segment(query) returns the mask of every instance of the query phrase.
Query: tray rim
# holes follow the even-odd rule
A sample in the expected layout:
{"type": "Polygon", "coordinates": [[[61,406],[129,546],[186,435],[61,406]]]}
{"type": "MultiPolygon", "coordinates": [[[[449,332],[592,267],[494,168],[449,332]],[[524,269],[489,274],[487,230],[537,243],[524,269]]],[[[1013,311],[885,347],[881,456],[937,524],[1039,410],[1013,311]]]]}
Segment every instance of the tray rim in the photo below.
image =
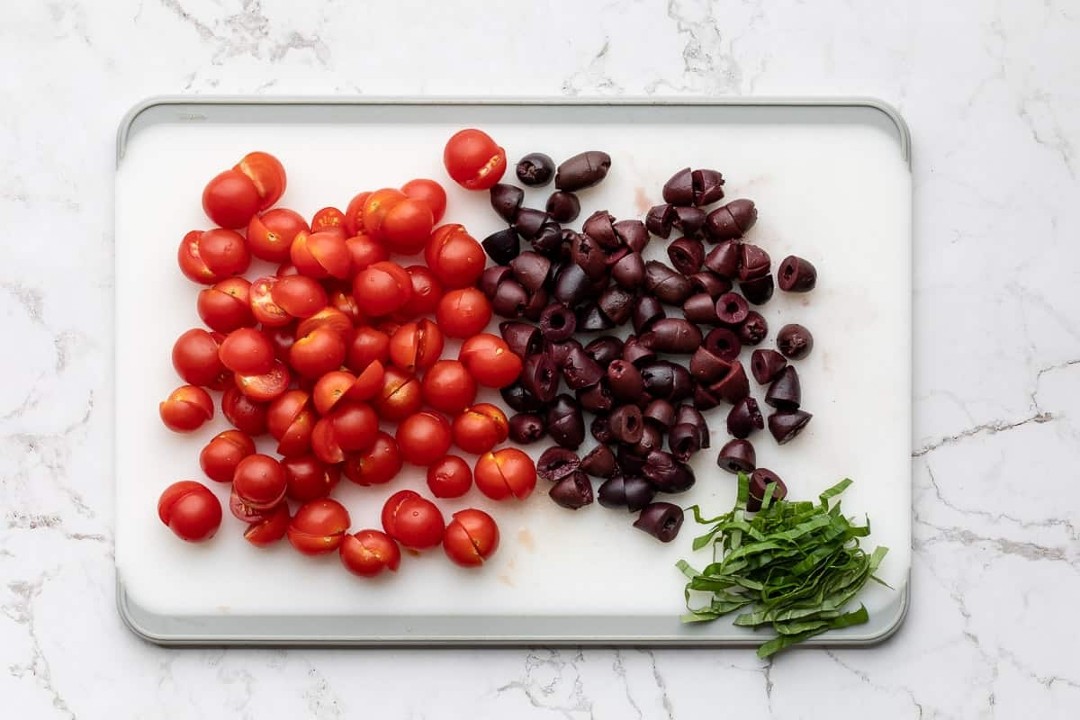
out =
{"type": "MultiPolygon", "coordinates": [[[[143,113],[158,107],[212,108],[229,106],[356,107],[401,106],[467,106],[684,107],[729,107],[856,108],[878,110],[895,127],[901,156],[910,174],[913,166],[911,132],[906,120],[893,104],[872,96],[763,96],[759,97],[647,96],[500,96],[496,97],[456,96],[203,95],[191,96],[167,94],[147,97],[134,104],[120,119],[116,135],[116,169],[121,164],[136,121],[143,113]]],[[[126,628],[142,640],[164,647],[178,647],[421,648],[444,649],[475,647],[525,648],[530,647],[588,647],[601,648],[640,647],[657,648],[754,647],[762,641],[758,636],[738,638],[677,636],[636,637],[624,634],[591,637],[559,634],[528,636],[452,635],[444,637],[416,637],[405,634],[382,636],[346,636],[335,639],[317,639],[286,635],[170,634],[156,631],[139,622],[115,563],[117,612],[126,628]]],[[[912,571],[910,565],[902,587],[897,589],[896,613],[880,632],[866,636],[830,638],[827,633],[797,646],[803,648],[862,648],[881,644],[894,636],[902,627],[910,611],[912,571]]],[[[190,120],[208,119],[195,115],[190,120]]],[[[111,450],[115,456],[115,441],[111,450]]],[[[911,210],[914,215],[914,197],[911,210]]]]}

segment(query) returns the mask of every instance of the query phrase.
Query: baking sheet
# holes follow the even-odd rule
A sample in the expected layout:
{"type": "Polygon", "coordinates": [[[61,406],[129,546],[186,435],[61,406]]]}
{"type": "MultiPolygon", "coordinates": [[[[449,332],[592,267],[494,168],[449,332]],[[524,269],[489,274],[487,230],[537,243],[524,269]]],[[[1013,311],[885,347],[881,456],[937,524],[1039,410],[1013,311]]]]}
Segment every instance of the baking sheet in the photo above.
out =
{"type": "MultiPolygon", "coordinates": [[[[155,509],[160,490],[178,479],[202,479],[196,455],[208,438],[228,426],[219,413],[211,426],[189,437],[169,433],[157,419],[157,402],[179,383],[168,359],[174,337],[199,322],[193,303],[198,289],[175,269],[175,248],[186,230],[209,226],[198,201],[206,180],[251,149],[266,149],[281,158],[289,173],[290,186],[281,204],[308,216],[328,202],[343,207],[355,193],[425,175],[447,182],[450,197],[447,221],[463,222],[478,239],[501,227],[482,193],[467,193],[448,182],[440,165],[442,146],[453,130],[481,126],[504,144],[511,160],[536,149],[560,159],[585,149],[602,148],[613,156],[613,169],[602,186],[581,193],[585,210],[606,208],[618,217],[642,216],[671,172],[686,165],[716,167],[725,173],[727,198],[752,197],[762,213],[750,237],[778,260],[794,251],[819,266],[819,288],[806,297],[778,294],[763,310],[774,331],[785,322],[802,322],[815,332],[816,351],[799,365],[806,407],[816,415],[805,433],[783,449],[759,434],[759,463],[784,476],[793,496],[812,497],[845,475],[857,481],[844,497],[846,512],[871,516],[874,542],[891,547],[880,574],[895,590],[872,586],[863,594],[872,622],[818,638],[819,644],[869,642],[887,636],[903,618],[910,556],[911,190],[907,133],[888,108],[860,101],[754,103],[278,101],[176,99],[150,102],[131,113],[120,130],[116,184],[117,568],[121,613],[136,632],[162,643],[470,643],[589,643],[738,644],[759,642],[762,636],[725,622],[681,626],[683,578],[673,567],[679,557],[705,564],[688,546],[697,529],[689,519],[677,541],[665,546],[630,527],[631,516],[594,506],[573,513],[554,506],[543,487],[523,504],[491,503],[474,490],[460,500],[441,503],[446,514],[471,504],[490,510],[504,534],[500,551],[480,573],[452,566],[439,551],[405,557],[398,575],[364,582],[343,571],[335,555],[311,560],[285,544],[259,551],[242,540],[242,525],[228,515],[216,539],[200,546],[178,542],[157,520],[155,509]]],[[[734,477],[717,469],[714,456],[725,438],[721,409],[709,413],[714,447],[695,458],[698,485],[674,501],[722,512],[734,501],[734,477]]],[[[351,511],[355,528],[376,526],[387,488],[357,488],[344,480],[336,495],[351,511]]],[[[390,487],[423,489],[423,474],[407,471],[390,487]]],[[[550,188],[528,191],[526,205],[541,206],[550,188]]],[[[663,243],[654,240],[647,254],[663,258],[663,243]]],[[[228,487],[206,481],[226,501],[228,487]]]]}

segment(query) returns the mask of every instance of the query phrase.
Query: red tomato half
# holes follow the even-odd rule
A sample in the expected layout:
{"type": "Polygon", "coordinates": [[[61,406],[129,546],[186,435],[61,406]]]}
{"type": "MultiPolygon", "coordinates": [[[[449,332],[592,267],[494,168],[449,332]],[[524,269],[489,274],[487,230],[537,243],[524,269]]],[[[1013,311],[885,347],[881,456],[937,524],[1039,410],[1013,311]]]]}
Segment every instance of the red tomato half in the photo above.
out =
{"type": "Polygon", "coordinates": [[[445,528],[445,521],[439,509],[430,501],[411,490],[403,490],[391,496],[385,503],[382,513],[382,524],[388,535],[408,549],[422,550],[436,546],[441,542],[445,528]]]}
{"type": "Polygon", "coordinates": [[[256,213],[263,207],[258,188],[246,174],[234,168],[220,173],[210,180],[203,190],[202,205],[207,216],[216,224],[224,228],[238,228],[245,227],[256,213]]]}
{"type": "Polygon", "coordinates": [[[399,447],[395,439],[387,433],[380,431],[372,447],[365,452],[348,455],[343,472],[349,480],[361,486],[367,486],[384,484],[395,478],[404,465],[399,447]]]}
{"type": "Polygon", "coordinates": [[[194,282],[211,285],[232,276],[239,275],[246,271],[250,263],[250,257],[243,236],[231,230],[218,228],[205,231],[194,230],[187,233],[182,240],[178,249],[178,263],[183,274],[194,282]]]}
{"type": "Polygon", "coordinates": [[[461,288],[474,285],[484,271],[486,260],[486,256],[482,246],[460,224],[449,224],[438,227],[434,230],[425,249],[425,262],[445,288],[461,288]]]}
{"type": "Polygon", "coordinates": [[[386,570],[396,571],[400,564],[401,554],[398,546],[390,536],[377,530],[367,529],[345,537],[339,549],[340,558],[344,566],[353,574],[363,577],[373,577],[386,570]]]}
{"type": "Polygon", "coordinates": [[[258,258],[276,263],[281,263],[289,259],[290,246],[298,233],[310,231],[307,221],[295,211],[283,208],[275,208],[252,218],[247,227],[247,243],[251,254],[258,258]]]}
{"type": "Polygon", "coordinates": [[[464,129],[454,134],[447,143],[444,150],[444,164],[449,175],[459,184],[469,190],[488,190],[501,179],[507,167],[506,152],[487,134],[477,129],[464,129]]]}
{"type": "Polygon", "coordinates": [[[194,481],[180,481],[169,486],[161,495],[158,504],[158,514],[161,521],[183,540],[191,542],[199,542],[210,539],[216,532],[222,520],[222,509],[220,501],[205,485],[194,481]]]}
{"type": "Polygon", "coordinates": [[[529,456],[517,448],[504,448],[480,456],[474,470],[474,481],[478,489],[489,498],[496,500],[502,500],[512,496],[520,500],[529,496],[535,487],[536,481],[535,465],[529,456]]]}
{"type": "Polygon", "coordinates": [[[449,558],[457,564],[466,567],[480,566],[497,550],[500,538],[496,521],[487,513],[474,507],[455,512],[446,528],[443,542],[444,550],[449,558]]]}
{"type": "Polygon", "coordinates": [[[197,429],[213,417],[214,411],[213,402],[208,393],[200,387],[189,385],[185,385],[173,391],[166,400],[159,404],[159,414],[164,424],[171,430],[182,433],[191,432],[197,429]]]}
{"type": "Polygon", "coordinates": [[[442,186],[434,180],[426,179],[413,179],[401,186],[401,192],[410,198],[421,201],[427,205],[433,216],[433,220],[436,224],[441,220],[445,212],[447,201],[446,193],[442,186]]]}
{"type": "Polygon", "coordinates": [[[274,204],[283,194],[286,188],[286,174],[284,168],[279,160],[271,154],[259,151],[255,151],[244,156],[234,168],[249,178],[255,187],[259,198],[258,210],[264,210],[274,204]]]}
{"type": "Polygon", "coordinates": [[[480,290],[469,287],[449,291],[440,300],[436,313],[436,320],[446,336],[463,339],[482,332],[491,319],[492,311],[490,303],[480,290]]]}
{"type": "Polygon", "coordinates": [[[459,359],[480,385],[493,388],[503,388],[513,383],[520,375],[523,365],[520,357],[511,351],[507,343],[502,338],[486,333],[481,333],[468,338],[462,343],[459,353],[459,359]]]}
{"type": "Polygon", "coordinates": [[[404,460],[412,465],[425,466],[433,464],[445,455],[450,448],[451,436],[449,423],[440,414],[424,411],[411,415],[400,422],[395,436],[404,460]]]}
{"type": "Polygon", "coordinates": [[[218,482],[232,482],[236,467],[241,460],[255,453],[255,444],[249,436],[238,430],[227,430],[216,435],[203,449],[200,454],[200,466],[209,478],[218,482]]]}
{"type": "Polygon", "coordinates": [[[348,512],[340,503],[328,498],[324,498],[311,501],[301,506],[291,520],[287,533],[288,540],[297,550],[306,555],[317,555],[332,552],[342,543],[351,522],[348,512]]]}

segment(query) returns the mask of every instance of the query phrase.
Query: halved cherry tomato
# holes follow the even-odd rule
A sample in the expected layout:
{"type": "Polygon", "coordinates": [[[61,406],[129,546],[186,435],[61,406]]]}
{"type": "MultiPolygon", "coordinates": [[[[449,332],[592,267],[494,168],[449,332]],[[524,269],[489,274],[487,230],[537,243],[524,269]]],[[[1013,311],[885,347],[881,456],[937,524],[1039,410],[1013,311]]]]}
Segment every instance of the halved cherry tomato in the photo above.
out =
{"type": "Polygon", "coordinates": [[[352,294],[351,283],[348,283],[343,286],[332,286],[328,289],[329,307],[336,310],[346,316],[346,317],[353,326],[359,326],[364,322],[364,318],[360,311],[355,299],[352,294]]]}
{"type": "Polygon", "coordinates": [[[222,411],[227,420],[235,427],[250,436],[255,437],[267,432],[267,404],[255,402],[243,394],[237,387],[234,386],[226,389],[221,400],[222,411]]]}
{"type": "Polygon", "coordinates": [[[509,347],[502,338],[486,333],[482,333],[468,338],[463,342],[459,352],[459,359],[481,386],[496,388],[503,388],[513,383],[520,375],[522,368],[522,360],[509,347]]]}
{"type": "Polygon", "coordinates": [[[288,325],[264,328],[264,333],[270,341],[274,349],[275,358],[283,362],[287,363],[290,349],[295,342],[296,326],[292,324],[288,325]]]}
{"type": "Polygon", "coordinates": [[[428,467],[426,477],[428,486],[434,496],[438,498],[455,498],[464,495],[472,485],[472,473],[468,464],[460,457],[453,455],[448,455],[428,467]]]}
{"type": "Polygon", "coordinates": [[[379,431],[378,418],[374,410],[368,404],[350,401],[346,401],[337,404],[329,417],[333,424],[333,432],[338,445],[346,452],[362,452],[370,449],[375,442],[379,431]]]}
{"type": "Polygon", "coordinates": [[[473,288],[462,288],[447,292],[440,300],[436,313],[436,320],[446,336],[454,338],[467,338],[482,332],[491,319],[492,311],[490,303],[480,290],[473,288]]]}
{"type": "Polygon", "coordinates": [[[345,223],[346,217],[340,210],[332,206],[328,206],[317,211],[313,217],[311,227],[313,232],[317,232],[327,230],[339,230],[345,233],[345,223]]]}
{"type": "Polygon", "coordinates": [[[416,322],[405,323],[391,336],[389,349],[391,361],[404,370],[412,372],[429,368],[438,361],[444,346],[443,334],[435,323],[427,319],[422,319],[416,322]]]}
{"type": "Polygon", "coordinates": [[[208,487],[195,481],[179,481],[167,487],[158,500],[158,514],[161,521],[180,538],[189,542],[200,542],[212,538],[220,526],[222,518],[222,509],[220,501],[208,487]]]}
{"type": "Polygon", "coordinates": [[[260,151],[247,153],[234,168],[249,178],[256,188],[259,198],[259,210],[264,210],[277,202],[285,191],[287,182],[284,168],[279,160],[274,156],[268,153],[260,151]]]}
{"type": "Polygon", "coordinates": [[[424,467],[431,465],[444,456],[450,448],[451,440],[450,425],[441,415],[428,411],[422,411],[409,416],[399,423],[395,436],[404,460],[411,464],[424,467]]]}
{"type": "Polygon", "coordinates": [[[283,208],[275,208],[254,217],[250,220],[247,230],[247,243],[252,256],[275,263],[282,263],[289,259],[291,244],[299,232],[311,232],[307,223],[296,211],[283,208]]]}
{"type": "Polygon", "coordinates": [[[385,368],[382,390],[375,399],[375,404],[378,415],[382,418],[389,421],[399,421],[419,411],[423,403],[421,383],[416,377],[393,366],[389,366],[385,368]]]}
{"type": "Polygon", "coordinates": [[[236,373],[234,377],[237,387],[247,396],[253,400],[260,402],[269,402],[280,396],[287,390],[291,380],[291,376],[287,367],[280,361],[274,360],[270,371],[265,373],[248,375],[236,373]]]}
{"type": "Polygon", "coordinates": [[[268,372],[272,369],[275,360],[273,347],[268,338],[260,332],[252,328],[238,328],[224,338],[219,349],[219,357],[224,367],[236,373],[256,375],[268,372]]]}
{"type": "Polygon", "coordinates": [[[328,303],[328,297],[323,287],[318,281],[303,275],[281,277],[271,289],[271,296],[275,303],[291,316],[298,318],[308,318],[326,307],[328,303]]]}
{"type": "Polygon", "coordinates": [[[356,275],[353,282],[353,294],[361,312],[370,317],[386,316],[402,308],[409,300],[412,294],[412,281],[408,273],[399,265],[391,261],[375,262],[356,275]]]}
{"type": "Polygon", "coordinates": [[[387,433],[380,431],[372,447],[365,452],[348,455],[344,467],[344,474],[351,481],[362,486],[380,485],[389,482],[399,473],[403,466],[403,461],[399,447],[395,439],[387,433]]]}
{"type": "Polygon", "coordinates": [[[412,288],[412,293],[408,301],[396,312],[395,316],[406,320],[416,318],[422,315],[434,314],[439,302],[443,295],[443,289],[438,280],[430,269],[422,265],[413,265],[405,268],[410,277],[412,288]]]}
{"type": "Polygon", "coordinates": [[[231,230],[218,228],[205,231],[193,230],[185,235],[178,248],[178,263],[183,274],[194,282],[211,285],[232,276],[241,274],[246,271],[250,263],[250,257],[243,236],[231,230]]]}
{"type": "Polygon", "coordinates": [[[301,375],[311,378],[315,378],[340,367],[344,361],[347,348],[343,337],[331,327],[324,325],[316,327],[305,335],[299,336],[289,351],[289,364],[301,375]]]}
{"type": "Polygon", "coordinates": [[[344,566],[353,574],[363,577],[374,577],[385,570],[396,571],[400,564],[401,555],[397,544],[386,534],[377,530],[367,529],[351,535],[346,535],[339,549],[340,558],[344,566]]]}
{"type": "Polygon", "coordinates": [[[429,239],[434,221],[432,211],[426,202],[411,199],[399,190],[384,188],[371,193],[366,200],[363,211],[363,230],[377,240],[382,241],[392,253],[411,255],[423,249],[429,239]]]}
{"type": "Polygon", "coordinates": [[[436,410],[450,414],[457,414],[474,402],[478,385],[461,362],[454,360],[439,360],[431,366],[423,376],[422,391],[424,401],[436,410]]]}
{"type": "Polygon", "coordinates": [[[347,458],[337,438],[334,430],[332,418],[324,417],[318,420],[313,429],[311,440],[311,448],[316,458],[329,465],[340,463],[347,458]]]}
{"type": "Polygon", "coordinates": [[[389,260],[390,254],[383,245],[368,235],[362,233],[351,237],[346,240],[346,246],[350,254],[351,264],[350,274],[353,275],[375,263],[389,260]]]}
{"type": "Polygon", "coordinates": [[[504,149],[498,146],[490,136],[478,129],[464,129],[454,134],[448,141],[444,150],[444,164],[449,175],[459,184],[469,190],[488,190],[499,181],[506,170],[507,162],[504,149]]]}
{"type": "Polygon", "coordinates": [[[332,277],[343,279],[349,277],[352,260],[342,233],[324,229],[309,233],[302,231],[297,234],[290,248],[290,258],[300,274],[317,279],[332,277]]]}
{"type": "Polygon", "coordinates": [[[297,550],[306,555],[317,555],[332,552],[341,544],[351,522],[348,512],[340,503],[328,498],[311,501],[301,506],[291,520],[287,533],[288,540],[297,550]]]}
{"type": "Polygon", "coordinates": [[[205,187],[202,196],[202,205],[205,213],[214,223],[224,228],[244,228],[263,205],[258,189],[248,176],[234,168],[222,172],[211,179],[205,187]]]}
{"type": "Polygon", "coordinates": [[[323,375],[316,381],[312,395],[316,409],[320,415],[327,415],[335,405],[351,391],[357,380],[356,376],[346,371],[332,371],[323,375]]]}
{"type": "Polygon", "coordinates": [[[326,465],[313,456],[307,455],[301,457],[285,458],[281,463],[286,476],[287,485],[286,496],[297,501],[304,502],[328,496],[340,480],[340,472],[337,465],[326,465]]]}
{"type": "Polygon", "coordinates": [[[499,500],[512,496],[520,500],[529,496],[535,487],[536,481],[535,465],[529,456],[516,448],[503,448],[496,451],[487,453],[479,457],[474,470],[474,480],[477,487],[483,494],[492,499],[499,500]]]}
{"type": "Polygon", "coordinates": [[[236,468],[233,480],[233,488],[241,500],[247,505],[256,510],[265,510],[273,508],[284,498],[287,485],[284,471],[279,462],[270,456],[256,453],[242,459],[236,468]]]}
{"type": "Polygon", "coordinates": [[[384,505],[381,516],[383,529],[404,547],[415,550],[422,550],[436,546],[441,542],[445,528],[445,522],[439,509],[430,501],[411,490],[402,490],[389,497],[384,505]]]}
{"type": "Polygon", "coordinates": [[[235,487],[232,487],[230,492],[229,505],[230,512],[234,517],[243,522],[251,524],[260,522],[265,519],[268,511],[273,509],[262,509],[254,507],[245,502],[237,492],[235,487]]]}
{"type": "Polygon", "coordinates": [[[205,330],[197,328],[186,331],[177,338],[172,349],[172,364],[179,376],[187,383],[216,389],[220,389],[227,386],[228,372],[219,357],[219,349],[224,337],[218,333],[211,333],[205,330]]]}
{"type": "Polygon", "coordinates": [[[494,519],[487,513],[474,507],[455,512],[445,531],[443,543],[444,550],[449,558],[457,564],[466,567],[480,566],[497,550],[499,543],[499,531],[494,519]]]}
{"type": "Polygon", "coordinates": [[[209,395],[203,388],[192,385],[184,385],[174,390],[167,399],[159,404],[159,414],[166,427],[175,432],[191,432],[197,429],[213,417],[214,411],[213,402],[209,395]]]}
{"type": "Polygon", "coordinates": [[[326,307],[309,317],[302,320],[297,326],[295,333],[297,338],[311,334],[317,327],[326,326],[340,336],[346,343],[350,342],[354,331],[349,317],[343,311],[330,307],[326,307]]]}
{"type": "Polygon", "coordinates": [[[360,374],[371,362],[376,360],[385,366],[389,360],[389,335],[369,326],[365,326],[357,329],[349,348],[347,355],[347,365],[352,372],[360,374]]]}
{"type": "Polygon", "coordinates": [[[270,510],[265,512],[260,519],[249,524],[244,533],[244,538],[250,543],[259,547],[264,547],[277,542],[284,538],[291,520],[288,503],[282,502],[270,510]]]}
{"type": "Polygon", "coordinates": [[[226,430],[215,436],[202,450],[199,457],[200,467],[209,478],[218,482],[232,482],[236,467],[242,459],[255,453],[256,449],[253,440],[246,434],[238,430],[226,430]]]}
{"type": "Polygon", "coordinates": [[[434,229],[424,253],[426,263],[445,288],[453,289],[471,286],[480,278],[486,263],[486,256],[482,246],[459,224],[447,224],[434,229]]]}
{"type": "Polygon", "coordinates": [[[273,401],[268,408],[268,428],[272,437],[278,441],[277,452],[285,458],[303,456],[310,452],[312,435],[316,418],[309,405],[310,394],[301,390],[288,390],[273,401]]]}
{"type": "Polygon", "coordinates": [[[497,445],[508,439],[509,425],[505,413],[497,406],[487,403],[480,403],[465,410],[453,419],[452,434],[455,445],[467,452],[479,455],[489,452],[497,445]]]}
{"type": "Polygon", "coordinates": [[[254,325],[255,321],[251,311],[249,295],[250,283],[242,277],[234,277],[222,281],[209,288],[205,288],[199,292],[197,300],[197,312],[206,325],[217,332],[226,333],[241,327],[249,327],[254,325]]]}
{"type": "Polygon", "coordinates": [[[372,194],[369,192],[361,192],[353,197],[350,201],[344,214],[344,229],[349,236],[354,236],[360,234],[363,230],[364,226],[363,217],[363,211],[368,198],[372,194]]]}
{"type": "Polygon", "coordinates": [[[442,186],[434,180],[421,178],[410,180],[401,187],[401,191],[408,197],[425,203],[432,213],[434,222],[438,223],[443,217],[447,203],[446,193],[442,186]]]}
{"type": "Polygon", "coordinates": [[[249,297],[252,311],[255,319],[265,327],[277,327],[287,325],[294,319],[273,300],[272,294],[273,288],[281,278],[274,276],[260,277],[252,283],[249,292],[249,297]]]}

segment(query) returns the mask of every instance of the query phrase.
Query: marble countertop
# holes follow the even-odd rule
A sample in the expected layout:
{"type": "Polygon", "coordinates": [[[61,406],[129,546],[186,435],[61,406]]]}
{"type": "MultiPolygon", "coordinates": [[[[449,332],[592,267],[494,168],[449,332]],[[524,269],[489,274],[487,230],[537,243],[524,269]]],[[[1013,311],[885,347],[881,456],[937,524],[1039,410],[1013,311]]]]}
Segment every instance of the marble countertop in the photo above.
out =
{"type": "Polygon", "coordinates": [[[1080,13],[1075,3],[1025,0],[748,2],[610,0],[602,3],[358,2],[295,3],[284,0],[120,0],[113,2],[12,0],[0,25],[0,159],[0,316],[6,339],[0,350],[0,715],[22,718],[349,718],[695,718],[722,712],[750,717],[1075,717],[1080,709],[1077,602],[1080,597],[1080,418],[1080,314],[1075,297],[1080,265],[1078,189],[1080,13]],[[913,597],[909,619],[896,637],[873,650],[795,651],[765,665],[746,650],[515,650],[469,651],[166,650],[143,643],[124,628],[114,609],[110,460],[113,137],[121,114],[145,96],[174,93],[434,95],[870,95],[894,103],[912,126],[916,191],[914,533],[913,597]]]}

